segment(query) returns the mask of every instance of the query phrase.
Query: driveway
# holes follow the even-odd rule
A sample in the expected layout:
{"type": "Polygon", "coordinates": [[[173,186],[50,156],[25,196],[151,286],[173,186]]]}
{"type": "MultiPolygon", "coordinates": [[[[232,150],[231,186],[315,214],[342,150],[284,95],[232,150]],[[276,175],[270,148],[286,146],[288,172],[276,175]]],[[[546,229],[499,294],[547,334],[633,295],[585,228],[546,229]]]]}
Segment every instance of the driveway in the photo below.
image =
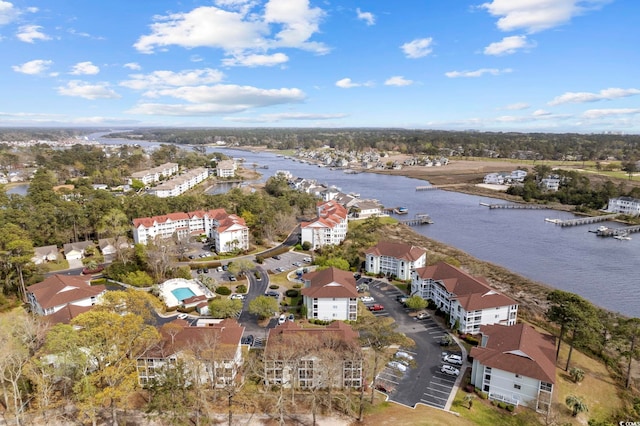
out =
{"type": "MultiPolygon", "coordinates": [[[[405,373],[386,367],[378,377],[386,381],[391,378],[392,390],[389,394],[389,399],[395,402],[412,407],[419,403],[442,409],[446,408],[450,396],[454,394],[456,390],[455,386],[460,380],[454,376],[450,376],[440,372],[440,368],[443,364],[442,359],[442,349],[439,344],[442,336],[448,332],[443,327],[430,317],[423,320],[418,320],[408,315],[410,311],[397,301],[396,297],[404,294],[394,286],[383,281],[374,280],[369,285],[371,295],[376,299],[375,303],[384,304],[385,310],[373,314],[390,316],[396,321],[397,331],[404,333],[415,342],[416,346],[403,350],[414,356],[414,360],[405,373]]],[[[460,377],[462,377],[467,364],[466,362],[460,369],[460,377]]]]}

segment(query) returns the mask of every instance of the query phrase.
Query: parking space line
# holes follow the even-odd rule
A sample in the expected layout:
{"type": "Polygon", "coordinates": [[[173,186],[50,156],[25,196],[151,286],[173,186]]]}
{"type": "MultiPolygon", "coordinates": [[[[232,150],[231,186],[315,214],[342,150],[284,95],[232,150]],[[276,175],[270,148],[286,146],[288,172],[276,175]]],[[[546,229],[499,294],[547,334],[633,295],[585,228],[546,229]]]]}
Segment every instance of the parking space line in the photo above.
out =
{"type": "Polygon", "coordinates": [[[443,394],[449,395],[451,393],[451,389],[450,388],[448,392],[437,389],[430,387],[425,388],[433,392],[437,392],[443,394]]]}
{"type": "Polygon", "coordinates": [[[448,384],[443,384],[436,382],[431,381],[429,384],[432,385],[432,384],[435,385],[440,386],[442,387],[450,390],[451,388],[452,387],[448,384]]]}
{"type": "Polygon", "coordinates": [[[444,406],[444,404],[440,405],[441,404],[437,404],[432,401],[428,401],[423,399],[420,399],[421,402],[427,405],[432,406],[439,408],[443,408],[444,406]]]}

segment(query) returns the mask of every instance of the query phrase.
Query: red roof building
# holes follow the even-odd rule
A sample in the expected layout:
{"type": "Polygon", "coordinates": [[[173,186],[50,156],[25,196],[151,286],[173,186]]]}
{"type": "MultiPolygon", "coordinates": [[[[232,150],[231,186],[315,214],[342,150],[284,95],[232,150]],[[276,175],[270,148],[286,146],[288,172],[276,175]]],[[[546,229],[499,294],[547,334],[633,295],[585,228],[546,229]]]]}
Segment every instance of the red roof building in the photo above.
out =
{"type": "Polygon", "coordinates": [[[378,274],[382,273],[386,275],[395,277],[402,280],[409,280],[414,269],[424,267],[427,261],[426,250],[419,247],[404,243],[386,242],[382,241],[365,251],[365,269],[367,273],[378,274]]]}
{"type": "Polygon", "coordinates": [[[301,241],[310,243],[312,249],[317,249],[326,245],[339,245],[346,237],[348,226],[348,210],[335,200],[318,203],[317,210],[318,217],[310,222],[301,222],[301,241]]]}
{"type": "Polygon", "coordinates": [[[47,278],[43,281],[27,287],[27,299],[33,312],[39,315],[45,316],[54,314],[69,305],[80,307],[90,307],[98,303],[100,298],[106,291],[105,285],[98,285],[94,286],[90,285],[90,280],[80,276],[73,276],[57,274],[47,278]]]}
{"type": "Polygon", "coordinates": [[[332,267],[323,270],[311,272],[302,276],[304,283],[304,287],[301,291],[303,298],[303,302],[307,309],[307,318],[312,319],[317,319],[329,321],[336,320],[357,320],[357,299],[358,295],[356,287],[356,281],[352,273],[332,267]]]}

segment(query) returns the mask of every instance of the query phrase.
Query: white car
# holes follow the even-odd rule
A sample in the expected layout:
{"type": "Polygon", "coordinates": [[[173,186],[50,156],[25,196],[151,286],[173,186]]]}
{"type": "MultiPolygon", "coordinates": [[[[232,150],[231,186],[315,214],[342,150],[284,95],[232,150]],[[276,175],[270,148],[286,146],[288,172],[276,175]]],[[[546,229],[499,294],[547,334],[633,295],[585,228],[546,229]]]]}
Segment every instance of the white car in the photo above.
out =
{"type": "Polygon", "coordinates": [[[313,260],[309,257],[305,257],[303,260],[304,262],[311,263],[312,261],[313,260]]]}
{"type": "Polygon", "coordinates": [[[456,354],[451,354],[443,356],[443,360],[445,362],[456,365],[462,365],[463,361],[461,356],[456,354]]]}
{"type": "Polygon", "coordinates": [[[363,303],[371,303],[375,302],[375,299],[373,297],[369,296],[361,296],[360,299],[363,303]]]}
{"type": "Polygon", "coordinates": [[[230,299],[235,300],[244,300],[245,298],[245,296],[244,295],[235,293],[230,296],[230,299]]]}
{"type": "Polygon", "coordinates": [[[408,353],[403,351],[397,351],[394,356],[397,358],[400,358],[405,360],[410,361],[414,360],[414,357],[408,353]]]}
{"type": "Polygon", "coordinates": [[[179,319],[182,319],[183,320],[188,318],[188,315],[185,313],[181,313],[177,315],[178,320],[179,319]]]}
{"type": "Polygon", "coordinates": [[[440,371],[443,373],[454,376],[458,376],[460,372],[459,369],[449,365],[442,365],[440,371]]]}
{"type": "Polygon", "coordinates": [[[416,319],[420,320],[429,318],[429,314],[426,312],[421,312],[417,314],[416,319]]]}
{"type": "Polygon", "coordinates": [[[397,361],[391,361],[386,365],[389,367],[397,370],[401,372],[406,372],[408,367],[405,365],[397,361]]]}
{"type": "Polygon", "coordinates": [[[278,324],[280,325],[285,323],[286,321],[286,316],[283,314],[281,314],[278,320],[278,324]]]}

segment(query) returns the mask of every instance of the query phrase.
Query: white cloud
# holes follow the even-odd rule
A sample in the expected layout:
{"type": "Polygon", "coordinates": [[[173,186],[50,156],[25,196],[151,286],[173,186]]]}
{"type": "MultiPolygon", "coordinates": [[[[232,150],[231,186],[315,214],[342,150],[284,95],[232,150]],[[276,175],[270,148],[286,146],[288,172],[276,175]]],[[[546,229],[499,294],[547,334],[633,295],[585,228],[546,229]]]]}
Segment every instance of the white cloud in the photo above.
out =
{"type": "Polygon", "coordinates": [[[155,21],[151,26],[151,33],[139,38],[134,47],[142,53],[152,53],[157,50],[174,45],[186,48],[205,47],[222,49],[226,54],[235,57],[247,57],[252,54],[263,54],[273,48],[295,48],[307,50],[320,54],[327,53],[329,49],[323,44],[309,40],[318,31],[320,22],[325,15],[324,10],[310,7],[308,0],[269,0],[264,6],[264,10],[255,10],[259,2],[229,1],[217,1],[218,7],[198,7],[186,13],[178,13],[155,17],[155,21]]]}
{"type": "Polygon", "coordinates": [[[100,73],[100,68],[89,61],[84,62],[80,62],[75,64],[69,74],[76,75],[94,75],[100,73]]]}
{"type": "Polygon", "coordinates": [[[33,43],[37,40],[45,41],[52,39],[41,31],[42,27],[37,25],[27,25],[19,27],[16,37],[20,40],[27,43],[33,43]]]}
{"type": "Polygon", "coordinates": [[[348,116],[347,114],[338,113],[334,114],[304,113],[296,113],[291,112],[287,113],[264,114],[256,117],[225,117],[224,121],[247,123],[269,123],[293,120],[305,121],[310,120],[330,120],[344,118],[348,116]]]}
{"type": "Polygon", "coordinates": [[[27,62],[21,65],[13,66],[12,65],[12,69],[16,72],[32,75],[37,75],[42,73],[46,71],[54,62],[50,60],[42,60],[40,59],[27,62]]]}
{"type": "Polygon", "coordinates": [[[345,78],[336,82],[335,85],[338,87],[343,88],[364,87],[362,86],[369,87],[373,86],[373,82],[369,82],[359,83],[354,82],[349,78],[345,78]]]}
{"type": "Polygon", "coordinates": [[[636,108],[620,108],[618,109],[593,109],[585,111],[582,115],[586,118],[593,119],[597,119],[605,117],[614,116],[619,116],[640,114],[640,109],[636,108]]]}
{"type": "Polygon", "coordinates": [[[540,117],[547,116],[551,115],[551,112],[542,109],[538,109],[533,112],[533,116],[536,117],[540,117]]]}
{"type": "Polygon", "coordinates": [[[170,87],[193,86],[220,82],[224,77],[223,73],[214,69],[204,68],[206,69],[184,70],[177,72],[162,70],[155,71],[149,74],[135,74],[129,75],[130,79],[120,83],[121,86],[136,90],[160,89],[170,87]]]}
{"type": "Polygon", "coordinates": [[[568,92],[555,98],[547,104],[553,106],[568,103],[579,103],[594,102],[602,100],[610,100],[619,98],[632,96],[640,94],[640,89],[630,88],[631,89],[611,88],[604,89],[597,93],[587,92],[568,92]]]}
{"type": "Polygon", "coordinates": [[[567,23],[573,18],[589,10],[597,9],[612,0],[521,0],[517,1],[511,0],[492,0],[481,5],[480,8],[486,9],[492,16],[499,17],[497,24],[498,28],[503,31],[525,30],[530,33],[538,32],[567,23]]]}
{"type": "Polygon", "coordinates": [[[150,96],[168,96],[187,101],[190,104],[143,103],[126,112],[134,114],[181,116],[202,116],[245,111],[252,108],[264,107],[273,105],[302,102],[306,96],[300,89],[264,89],[248,86],[226,85],[216,85],[214,86],[184,87],[171,89],[160,90],[150,96]]]}
{"type": "Polygon", "coordinates": [[[142,68],[139,64],[134,62],[130,62],[123,65],[124,67],[134,71],[141,70],[142,68]]]}
{"type": "Polygon", "coordinates": [[[108,87],[108,83],[91,84],[77,80],[69,81],[66,86],[61,86],[57,88],[60,95],[85,98],[90,100],[101,99],[114,99],[122,97],[108,87]]]}
{"type": "Polygon", "coordinates": [[[12,3],[0,0],[0,25],[5,25],[15,20],[19,14],[19,10],[15,9],[12,3]]]}
{"type": "Polygon", "coordinates": [[[361,20],[365,21],[368,26],[371,26],[375,24],[375,16],[370,12],[364,12],[359,8],[356,9],[357,17],[360,21],[361,20]]]}
{"type": "Polygon", "coordinates": [[[485,47],[484,52],[485,55],[494,55],[496,56],[512,54],[516,52],[517,50],[522,49],[534,47],[536,43],[530,43],[524,35],[519,36],[514,36],[504,37],[501,41],[492,43],[485,47]]]}
{"type": "Polygon", "coordinates": [[[512,69],[507,68],[502,70],[493,68],[483,68],[478,70],[470,71],[454,71],[446,72],[445,75],[450,78],[467,77],[480,77],[486,74],[494,75],[498,75],[512,72],[512,69]]]}
{"type": "Polygon", "coordinates": [[[289,60],[288,56],[282,53],[276,53],[271,55],[263,55],[255,54],[244,56],[240,56],[232,58],[223,59],[223,65],[228,66],[244,66],[248,67],[271,66],[279,65],[285,63],[289,60]]]}
{"type": "Polygon", "coordinates": [[[420,39],[416,39],[402,45],[401,48],[405,54],[407,58],[413,59],[423,57],[429,55],[432,51],[433,38],[422,38],[420,39]]]}
{"type": "Polygon", "coordinates": [[[515,103],[506,106],[505,109],[510,110],[522,110],[530,108],[530,105],[527,103],[515,103]]]}
{"type": "Polygon", "coordinates": [[[414,81],[406,79],[402,76],[392,76],[384,82],[385,85],[392,86],[406,86],[411,85],[415,82],[414,81]]]}

